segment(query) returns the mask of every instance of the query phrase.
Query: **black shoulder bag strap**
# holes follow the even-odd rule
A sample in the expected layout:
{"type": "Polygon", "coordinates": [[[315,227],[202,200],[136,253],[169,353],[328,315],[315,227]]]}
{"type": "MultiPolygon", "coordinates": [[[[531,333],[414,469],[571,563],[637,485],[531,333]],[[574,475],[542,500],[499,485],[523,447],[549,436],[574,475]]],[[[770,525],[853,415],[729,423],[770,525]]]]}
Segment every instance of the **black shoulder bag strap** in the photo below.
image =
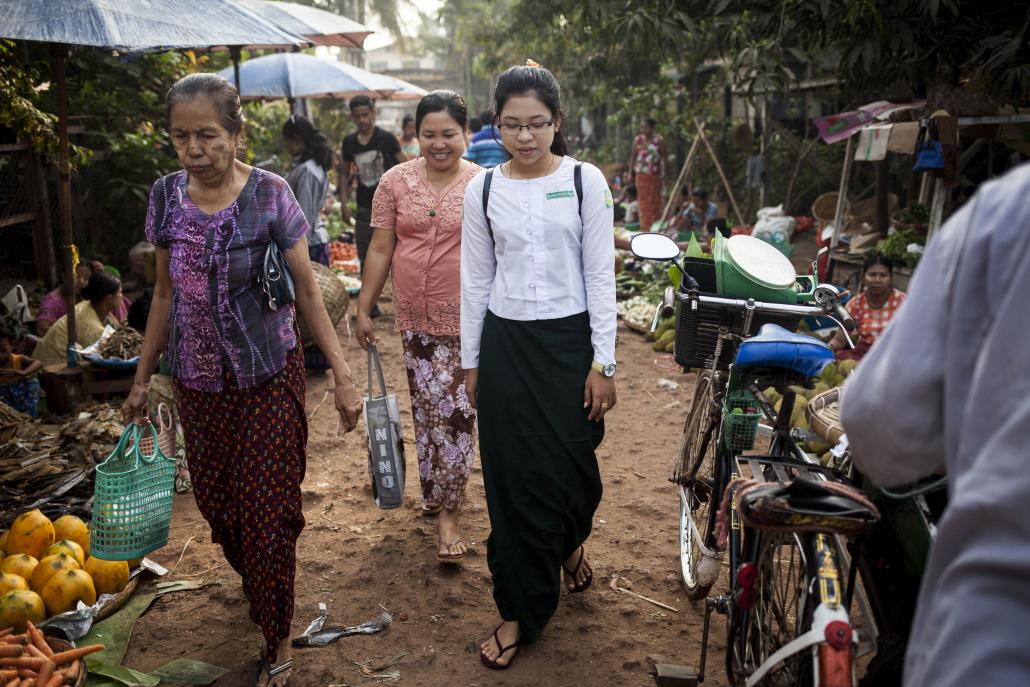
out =
{"type": "MultiPolygon", "coordinates": [[[[482,204],[484,216],[490,235],[492,243],[494,243],[492,227],[488,214],[488,208],[492,176],[496,167],[488,170],[485,177],[484,182],[482,198],[482,204]]],[[[578,211],[582,222],[582,205],[583,199],[582,176],[582,162],[577,162],[574,168],[574,186],[578,202],[578,211]]]]}

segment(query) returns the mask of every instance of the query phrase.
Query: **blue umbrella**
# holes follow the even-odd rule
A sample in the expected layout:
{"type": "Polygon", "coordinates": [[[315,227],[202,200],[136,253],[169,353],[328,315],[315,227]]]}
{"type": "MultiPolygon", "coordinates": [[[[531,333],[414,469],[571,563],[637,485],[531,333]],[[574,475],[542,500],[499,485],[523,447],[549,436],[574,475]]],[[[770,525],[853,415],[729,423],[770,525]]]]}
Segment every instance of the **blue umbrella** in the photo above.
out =
{"type": "Polygon", "coordinates": [[[248,9],[228,0],[13,0],[0,0],[0,13],[3,17],[0,33],[1,38],[73,45],[95,46],[126,52],[221,46],[288,47],[308,44],[304,38],[279,28],[248,9]]]}
{"type": "MultiPolygon", "coordinates": [[[[251,100],[283,98],[345,98],[360,94],[378,98],[389,99],[402,89],[401,82],[393,78],[339,62],[331,61],[303,53],[280,53],[247,60],[240,65],[240,90],[242,98],[251,100]]],[[[231,70],[227,67],[218,73],[228,79],[231,70]]]]}

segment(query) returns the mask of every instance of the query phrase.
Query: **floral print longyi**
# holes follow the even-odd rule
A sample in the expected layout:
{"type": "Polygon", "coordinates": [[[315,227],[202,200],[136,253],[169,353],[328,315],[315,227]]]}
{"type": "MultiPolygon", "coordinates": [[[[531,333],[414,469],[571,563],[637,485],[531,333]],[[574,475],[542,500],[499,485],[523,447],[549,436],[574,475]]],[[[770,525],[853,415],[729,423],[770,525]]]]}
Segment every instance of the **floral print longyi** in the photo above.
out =
{"type": "Polygon", "coordinates": [[[432,510],[442,508],[454,512],[460,505],[473,463],[476,442],[475,411],[469,403],[465,385],[465,371],[461,368],[460,339],[456,336],[434,336],[423,332],[402,330],[402,339],[416,434],[416,447],[424,508],[432,510]]]}

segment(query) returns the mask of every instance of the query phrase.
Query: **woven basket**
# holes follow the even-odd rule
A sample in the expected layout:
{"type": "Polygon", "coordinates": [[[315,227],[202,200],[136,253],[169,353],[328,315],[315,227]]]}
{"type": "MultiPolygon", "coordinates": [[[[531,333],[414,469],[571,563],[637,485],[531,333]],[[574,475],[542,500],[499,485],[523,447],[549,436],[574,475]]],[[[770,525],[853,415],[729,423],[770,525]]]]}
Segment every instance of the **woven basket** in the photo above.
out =
{"type": "Polygon", "coordinates": [[[810,430],[823,438],[826,442],[836,445],[845,432],[840,420],[839,409],[840,387],[836,387],[815,396],[807,403],[806,412],[810,430]]]}
{"type": "MultiPolygon", "coordinates": [[[[346,287],[336,276],[334,272],[320,263],[312,263],[315,280],[322,294],[323,301],[334,328],[346,313],[349,306],[349,298],[346,287]]],[[[314,343],[313,334],[302,317],[298,313],[297,322],[302,343],[306,346],[314,343]]]]}
{"type": "MultiPolygon", "coordinates": [[[[828,192],[819,196],[814,202],[812,206],[812,215],[822,224],[832,223],[835,217],[838,194],[837,192],[828,192]]],[[[844,210],[845,218],[849,210],[846,202],[844,210]]]]}
{"type": "MultiPolygon", "coordinates": [[[[73,644],[61,638],[50,636],[45,636],[45,640],[52,650],[56,653],[67,651],[75,648],[73,644]]],[[[84,660],[80,658],[73,664],[78,666],[78,675],[73,683],[66,682],[62,684],[71,684],[71,687],[84,687],[87,677],[87,667],[84,660]]]]}
{"type": "Polygon", "coordinates": [[[92,525],[90,529],[90,548],[93,555],[108,560],[132,560],[164,546],[167,542],[172,514],[172,505],[175,470],[175,461],[162,453],[157,443],[156,429],[150,424],[141,425],[134,423],[127,427],[115,449],[105,461],[96,467],[92,525]]]}

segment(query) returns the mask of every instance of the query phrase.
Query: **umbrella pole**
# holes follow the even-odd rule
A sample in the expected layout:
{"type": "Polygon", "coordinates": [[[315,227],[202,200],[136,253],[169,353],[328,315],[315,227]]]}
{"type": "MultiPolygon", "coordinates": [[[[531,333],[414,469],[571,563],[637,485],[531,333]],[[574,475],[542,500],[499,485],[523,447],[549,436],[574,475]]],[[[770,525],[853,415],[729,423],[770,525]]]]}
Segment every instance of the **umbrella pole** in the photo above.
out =
{"type": "Polygon", "coordinates": [[[242,95],[240,76],[241,46],[230,46],[230,53],[233,64],[233,68],[235,84],[237,91],[242,95]]]}
{"type": "Polygon", "coordinates": [[[77,337],[75,317],[74,286],[74,244],[71,211],[70,171],[68,128],[67,91],[65,68],[69,48],[65,45],[56,45],[51,48],[54,61],[54,74],[58,87],[58,122],[59,144],[58,150],[60,219],[64,241],[64,279],[63,292],[67,305],[67,362],[69,367],[77,367],[77,357],[71,353],[77,337]]]}

